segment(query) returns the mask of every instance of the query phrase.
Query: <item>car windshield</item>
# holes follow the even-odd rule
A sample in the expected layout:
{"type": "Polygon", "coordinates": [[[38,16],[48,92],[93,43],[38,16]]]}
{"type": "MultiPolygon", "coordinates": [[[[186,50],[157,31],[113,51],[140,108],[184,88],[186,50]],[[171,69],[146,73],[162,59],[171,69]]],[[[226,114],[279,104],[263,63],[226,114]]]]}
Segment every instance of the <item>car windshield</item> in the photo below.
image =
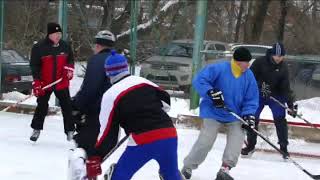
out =
{"type": "Polygon", "coordinates": [[[3,50],[1,54],[4,63],[22,63],[29,62],[25,60],[27,59],[25,59],[15,51],[13,50],[3,50]]]}
{"type": "Polygon", "coordinates": [[[161,48],[159,54],[162,55],[168,56],[183,57],[192,57],[193,49],[192,44],[173,43],[172,43],[165,47],[161,48]]]}

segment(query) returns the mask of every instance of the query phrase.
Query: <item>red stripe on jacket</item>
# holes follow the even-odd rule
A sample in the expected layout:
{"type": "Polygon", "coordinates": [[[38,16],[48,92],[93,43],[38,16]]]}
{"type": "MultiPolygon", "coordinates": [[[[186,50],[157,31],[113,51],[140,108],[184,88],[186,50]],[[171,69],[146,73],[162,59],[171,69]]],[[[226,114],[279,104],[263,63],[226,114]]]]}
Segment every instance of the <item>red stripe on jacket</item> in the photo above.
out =
{"type": "Polygon", "coordinates": [[[177,133],[175,128],[173,127],[169,127],[171,128],[164,128],[152,130],[138,134],[134,134],[134,133],[131,134],[133,139],[136,143],[136,144],[141,145],[151,143],[155,141],[160,140],[177,137],[177,133]]]}
{"type": "Polygon", "coordinates": [[[121,92],[116,98],[113,104],[112,110],[110,112],[109,117],[108,115],[107,127],[105,128],[103,133],[100,139],[97,140],[95,147],[97,147],[101,145],[103,141],[106,137],[108,134],[110,130],[111,125],[113,121],[114,113],[115,109],[117,106],[122,97],[124,96],[131,91],[135,89],[137,89],[147,85],[150,86],[149,84],[143,83],[131,87],[127,89],[126,90],[121,92]]]}

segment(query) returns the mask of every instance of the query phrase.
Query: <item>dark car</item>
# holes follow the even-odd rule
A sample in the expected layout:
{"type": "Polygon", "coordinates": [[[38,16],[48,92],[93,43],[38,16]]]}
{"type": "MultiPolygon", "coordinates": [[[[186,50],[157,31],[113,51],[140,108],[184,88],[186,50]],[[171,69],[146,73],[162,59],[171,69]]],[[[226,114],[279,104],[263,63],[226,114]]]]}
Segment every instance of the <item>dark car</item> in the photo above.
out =
{"type": "Polygon", "coordinates": [[[8,49],[4,49],[6,50],[2,50],[1,56],[2,60],[1,79],[1,93],[4,93],[12,91],[17,91],[26,94],[30,94],[32,87],[32,82],[33,80],[30,67],[29,65],[29,61],[16,51],[14,50],[8,49]]]}

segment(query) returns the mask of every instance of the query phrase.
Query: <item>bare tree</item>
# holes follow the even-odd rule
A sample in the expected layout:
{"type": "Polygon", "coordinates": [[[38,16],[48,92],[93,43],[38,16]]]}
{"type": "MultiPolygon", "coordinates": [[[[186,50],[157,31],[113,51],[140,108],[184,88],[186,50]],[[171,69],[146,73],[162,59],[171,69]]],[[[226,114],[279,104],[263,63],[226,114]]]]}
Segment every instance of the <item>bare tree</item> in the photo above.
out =
{"type": "Polygon", "coordinates": [[[280,10],[281,12],[278,25],[278,30],[276,34],[278,42],[279,41],[283,41],[284,39],[285,24],[286,20],[287,13],[288,9],[287,0],[282,0],[278,3],[280,3],[280,10]]]}
{"type": "Polygon", "coordinates": [[[256,1],[255,3],[255,7],[253,17],[253,25],[251,33],[251,37],[248,42],[251,43],[259,43],[263,28],[264,22],[267,13],[269,2],[270,4],[270,0],[262,0],[260,1],[256,1]]]}
{"type": "Polygon", "coordinates": [[[103,3],[103,13],[104,13],[103,15],[101,24],[100,29],[110,29],[111,27],[111,25],[113,17],[115,6],[115,0],[104,0],[103,3]]]}
{"type": "Polygon", "coordinates": [[[240,33],[240,28],[241,26],[243,13],[244,5],[245,2],[242,0],[240,2],[239,11],[237,16],[237,20],[235,30],[234,42],[238,42],[240,33]]]}

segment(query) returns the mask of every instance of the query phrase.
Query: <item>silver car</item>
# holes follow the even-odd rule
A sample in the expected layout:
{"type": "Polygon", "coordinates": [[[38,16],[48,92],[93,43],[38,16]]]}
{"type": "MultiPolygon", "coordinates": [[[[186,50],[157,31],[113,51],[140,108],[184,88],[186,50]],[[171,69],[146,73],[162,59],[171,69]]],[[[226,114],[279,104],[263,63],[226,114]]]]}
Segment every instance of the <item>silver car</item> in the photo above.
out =
{"type": "MultiPolygon", "coordinates": [[[[141,77],[144,77],[156,83],[165,89],[182,90],[188,92],[191,86],[192,66],[193,40],[175,40],[170,43],[165,47],[159,49],[156,54],[148,59],[142,63],[140,74],[141,77]]],[[[223,52],[227,50],[228,46],[226,43],[217,41],[204,41],[204,51],[208,50],[221,51],[221,53],[203,55],[203,59],[206,61],[201,62],[201,64],[211,62],[212,59],[218,59],[224,56],[223,52]]]]}

